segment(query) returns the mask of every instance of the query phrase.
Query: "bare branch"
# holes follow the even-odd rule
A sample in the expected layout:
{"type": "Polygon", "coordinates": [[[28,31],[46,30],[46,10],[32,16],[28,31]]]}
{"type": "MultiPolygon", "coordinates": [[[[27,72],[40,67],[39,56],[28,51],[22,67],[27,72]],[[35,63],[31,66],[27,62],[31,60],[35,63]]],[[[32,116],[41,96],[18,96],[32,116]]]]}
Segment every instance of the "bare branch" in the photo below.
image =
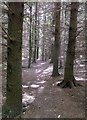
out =
{"type": "Polygon", "coordinates": [[[76,35],[77,38],[79,35],[83,30],[83,29],[79,31],[78,31],[76,35]]]}
{"type": "Polygon", "coordinates": [[[4,32],[8,37],[11,41],[11,39],[10,36],[8,34],[1,25],[0,26],[4,32]]]}

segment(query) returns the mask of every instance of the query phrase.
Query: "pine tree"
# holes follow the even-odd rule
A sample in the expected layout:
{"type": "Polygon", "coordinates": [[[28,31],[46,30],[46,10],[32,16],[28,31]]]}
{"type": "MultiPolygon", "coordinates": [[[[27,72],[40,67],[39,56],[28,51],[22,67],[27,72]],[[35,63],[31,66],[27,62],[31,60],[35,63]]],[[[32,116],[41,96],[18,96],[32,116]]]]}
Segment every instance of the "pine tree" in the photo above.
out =
{"type": "Polygon", "coordinates": [[[60,41],[59,43],[60,39],[60,13],[61,3],[59,2],[57,3],[55,3],[55,38],[54,45],[53,58],[53,71],[52,76],[59,76],[58,68],[58,64],[59,50],[59,45],[60,41]]]}
{"type": "Polygon", "coordinates": [[[30,68],[31,64],[32,52],[32,33],[31,32],[32,28],[32,24],[31,26],[32,22],[32,6],[30,6],[30,25],[29,38],[29,55],[28,68],[30,68]]]}
{"type": "Polygon", "coordinates": [[[70,19],[69,34],[68,46],[67,51],[66,60],[64,74],[64,79],[61,83],[57,84],[62,87],[70,87],[70,88],[74,85],[75,86],[80,85],[76,83],[74,76],[74,72],[73,67],[74,69],[73,65],[74,67],[75,52],[75,46],[76,40],[77,26],[77,18],[79,3],[77,2],[72,2],[71,4],[70,19]]]}
{"type": "Polygon", "coordinates": [[[22,2],[8,2],[8,35],[7,44],[8,48],[7,49],[7,87],[6,91],[7,89],[6,98],[6,103],[3,107],[3,117],[13,118],[18,115],[22,112],[22,72],[21,68],[22,68],[21,62],[22,48],[22,31],[23,19],[23,15],[24,3],[22,2]]]}
{"type": "Polygon", "coordinates": [[[36,62],[37,56],[36,57],[37,53],[37,1],[36,3],[35,16],[35,37],[34,50],[34,57],[33,62],[36,62]]]}

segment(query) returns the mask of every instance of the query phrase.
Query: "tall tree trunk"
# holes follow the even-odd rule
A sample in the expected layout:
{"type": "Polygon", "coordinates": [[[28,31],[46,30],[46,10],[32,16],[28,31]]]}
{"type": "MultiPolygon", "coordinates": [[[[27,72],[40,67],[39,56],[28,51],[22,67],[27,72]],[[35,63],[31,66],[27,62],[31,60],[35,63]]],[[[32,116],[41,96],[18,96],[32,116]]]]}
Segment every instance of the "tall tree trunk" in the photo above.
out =
{"type": "Polygon", "coordinates": [[[46,37],[45,39],[46,35],[46,4],[44,2],[44,7],[45,7],[44,11],[43,20],[43,27],[42,34],[43,32],[42,43],[42,61],[45,61],[45,41],[46,37]]]}
{"type": "MultiPolygon", "coordinates": [[[[85,52],[85,58],[87,63],[87,2],[85,4],[85,47],[86,45],[85,52]]],[[[87,69],[87,64],[86,65],[86,71],[87,69]]]]}
{"type": "Polygon", "coordinates": [[[32,64],[34,60],[34,49],[35,37],[35,23],[33,17],[32,20],[32,31],[31,29],[32,33],[31,31],[32,43],[32,64]]]}
{"type": "Polygon", "coordinates": [[[45,63],[47,60],[47,49],[45,47],[45,63]]]}
{"type": "Polygon", "coordinates": [[[64,74],[64,79],[59,85],[62,87],[70,87],[71,88],[74,83],[75,87],[77,85],[74,77],[74,70],[73,70],[75,55],[75,46],[76,40],[77,26],[77,18],[79,3],[77,2],[72,2],[71,5],[70,21],[69,34],[69,38],[67,52],[66,60],[64,74]]]}
{"type": "MultiPolygon", "coordinates": [[[[85,31],[84,29],[85,33],[85,48],[86,46],[85,51],[85,67],[86,73],[85,74],[85,78],[87,78],[87,1],[85,4],[85,31]]],[[[87,108],[87,99],[85,102],[85,108],[87,108]]],[[[85,96],[87,96],[87,92],[85,90],[85,96]]],[[[85,82],[85,86],[87,86],[87,82],[85,82]]],[[[87,118],[87,114],[85,114],[86,116],[85,117],[87,118]]]]}
{"type": "Polygon", "coordinates": [[[60,41],[59,43],[60,39],[60,13],[61,3],[59,2],[57,3],[55,3],[55,37],[54,46],[54,50],[53,63],[53,71],[52,76],[59,76],[58,67],[58,62],[59,52],[59,48],[60,44],[59,46],[60,41]]]}
{"type": "Polygon", "coordinates": [[[37,47],[37,3],[36,1],[36,5],[35,16],[35,40],[34,53],[34,57],[33,62],[36,62],[37,55],[36,57],[37,53],[37,50],[36,52],[37,49],[36,50],[37,47]]]}
{"type": "Polygon", "coordinates": [[[37,37],[38,35],[37,47],[37,60],[39,57],[39,11],[38,13],[38,33],[37,37]]]}
{"type": "Polygon", "coordinates": [[[22,111],[22,76],[22,72],[21,67],[22,69],[21,61],[22,55],[21,57],[22,53],[22,31],[23,19],[23,15],[24,3],[22,2],[8,2],[9,9],[8,12],[8,35],[7,46],[8,44],[7,53],[7,88],[6,99],[6,103],[4,107],[3,105],[3,118],[4,116],[9,118],[13,118],[17,115],[19,115],[22,111]]]}
{"type": "Polygon", "coordinates": [[[31,64],[32,51],[32,42],[31,44],[32,39],[32,35],[31,31],[32,25],[31,27],[32,21],[32,6],[30,6],[30,25],[29,38],[29,57],[28,64],[28,68],[30,68],[31,64]]]}
{"type": "Polygon", "coordinates": [[[44,52],[44,41],[43,39],[42,48],[42,61],[44,61],[44,55],[45,57],[44,52]]]}

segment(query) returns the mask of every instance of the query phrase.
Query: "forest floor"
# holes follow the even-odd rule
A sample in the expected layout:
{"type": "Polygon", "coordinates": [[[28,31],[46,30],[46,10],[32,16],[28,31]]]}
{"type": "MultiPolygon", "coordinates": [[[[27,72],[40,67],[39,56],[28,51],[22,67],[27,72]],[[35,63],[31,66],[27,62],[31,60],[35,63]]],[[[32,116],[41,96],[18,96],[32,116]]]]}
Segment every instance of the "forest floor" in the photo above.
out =
{"type": "MultiPolygon", "coordinates": [[[[23,67],[22,75],[23,79],[23,86],[22,84],[23,90],[23,99],[22,99],[24,111],[26,108],[26,111],[22,113],[22,118],[84,118],[85,116],[85,81],[83,77],[83,80],[81,75],[81,81],[79,77],[78,82],[82,84],[84,86],[74,87],[72,89],[66,88],[61,88],[57,86],[57,83],[61,81],[63,78],[63,73],[62,75],[63,70],[59,68],[59,72],[62,74],[58,77],[51,77],[52,71],[52,64],[50,64],[48,60],[48,62],[37,61],[37,63],[34,63],[29,70],[27,67],[23,67]]],[[[24,64],[27,65],[27,61],[24,60],[24,64]]]]}

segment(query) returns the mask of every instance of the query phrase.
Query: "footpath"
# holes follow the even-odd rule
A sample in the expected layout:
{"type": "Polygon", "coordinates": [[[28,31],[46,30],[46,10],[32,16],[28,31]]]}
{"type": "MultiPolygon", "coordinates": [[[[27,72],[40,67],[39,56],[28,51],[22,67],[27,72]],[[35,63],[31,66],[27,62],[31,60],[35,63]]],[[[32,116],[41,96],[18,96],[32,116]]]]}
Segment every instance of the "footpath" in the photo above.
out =
{"type": "MultiPolygon", "coordinates": [[[[84,86],[82,87],[80,86],[75,88],[75,87],[71,89],[67,88],[63,88],[63,89],[57,86],[57,83],[61,81],[63,79],[63,75],[59,75],[61,76],[54,78],[55,77],[51,77],[52,71],[52,64],[49,63],[49,61],[45,63],[46,62],[38,61],[36,62],[38,63],[33,64],[30,69],[26,68],[23,68],[22,72],[23,86],[22,84],[23,90],[23,98],[22,100],[23,104],[23,108],[26,109],[26,112],[24,109],[24,111],[21,117],[24,118],[84,118],[85,116],[85,82],[83,81],[78,81],[84,86]]],[[[60,71],[61,73],[61,70],[60,71]]]]}

